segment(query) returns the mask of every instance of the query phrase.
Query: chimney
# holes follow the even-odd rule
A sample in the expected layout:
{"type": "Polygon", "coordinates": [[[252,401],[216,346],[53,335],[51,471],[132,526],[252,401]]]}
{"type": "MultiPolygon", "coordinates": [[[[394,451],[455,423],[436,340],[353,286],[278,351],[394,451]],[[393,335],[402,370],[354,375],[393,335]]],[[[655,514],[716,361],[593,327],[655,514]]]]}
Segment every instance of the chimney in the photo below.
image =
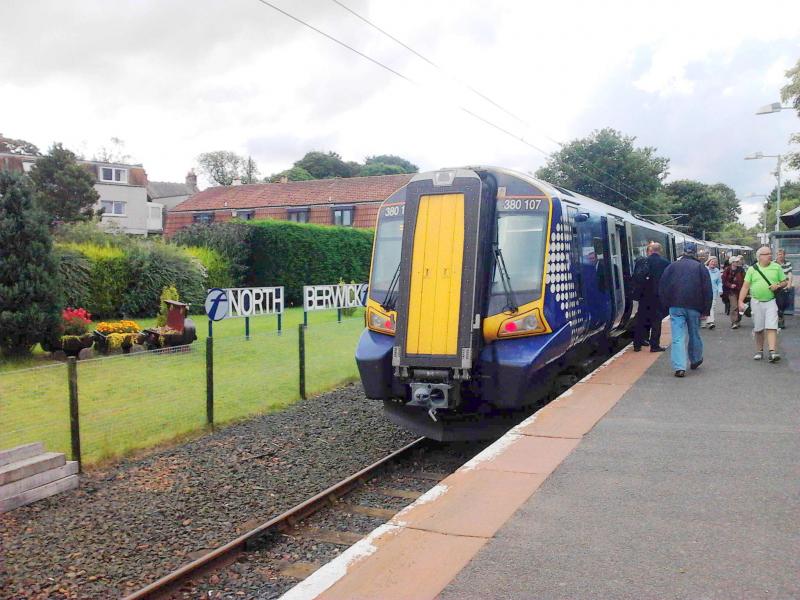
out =
{"type": "Polygon", "coordinates": [[[185,181],[187,186],[195,193],[199,191],[197,185],[197,176],[192,168],[187,174],[185,181]]]}
{"type": "Polygon", "coordinates": [[[279,182],[283,184],[288,183],[288,176],[284,176],[286,175],[282,176],[281,177],[279,182]]]}
{"type": "Polygon", "coordinates": [[[242,180],[239,178],[237,178],[233,179],[231,186],[241,186],[242,184],[242,180]]]}

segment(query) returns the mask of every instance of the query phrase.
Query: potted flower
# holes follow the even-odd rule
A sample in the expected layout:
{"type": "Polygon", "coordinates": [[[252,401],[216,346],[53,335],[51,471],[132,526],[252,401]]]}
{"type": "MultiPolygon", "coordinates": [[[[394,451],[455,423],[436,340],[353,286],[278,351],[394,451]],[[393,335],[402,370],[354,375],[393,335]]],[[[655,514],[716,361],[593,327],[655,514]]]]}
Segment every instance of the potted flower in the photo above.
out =
{"type": "Polygon", "coordinates": [[[141,330],[138,324],[131,320],[122,320],[115,322],[102,322],[98,324],[94,332],[95,347],[100,353],[107,354],[111,351],[120,350],[123,352],[128,353],[134,343],[140,343],[139,334],[141,330]]]}
{"type": "Polygon", "coordinates": [[[62,350],[68,356],[78,356],[82,349],[92,347],[93,337],[88,331],[91,324],[91,314],[83,308],[75,308],[67,307],[62,312],[60,330],[60,336],[54,340],[42,340],[43,349],[54,353],[62,350]]]}

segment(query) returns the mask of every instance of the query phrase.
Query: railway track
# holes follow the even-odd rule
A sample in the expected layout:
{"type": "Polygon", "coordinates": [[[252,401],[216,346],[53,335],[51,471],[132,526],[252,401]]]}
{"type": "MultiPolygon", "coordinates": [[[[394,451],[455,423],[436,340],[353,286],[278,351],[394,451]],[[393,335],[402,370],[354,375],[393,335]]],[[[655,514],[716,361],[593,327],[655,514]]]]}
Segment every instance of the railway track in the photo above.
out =
{"type": "Polygon", "coordinates": [[[420,438],[270,520],[253,526],[249,531],[220,547],[210,550],[162,578],[127,596],[126,600],[203,597],[208,598],[242,597],[233,595],[231,585],[247,589],[244,596],[275,597],[309,575],[339,552],[360,540],[376,526],[388,520],[399,510],[409,504],[483,448],[487,444],[439,444],[420,438]],[[311,516],[325,514],[315,523],[311,516]],[[268,589],[254,589],[261,584],[268,589]],[[350,499],[359,493],[362,497],[350,499]]]}

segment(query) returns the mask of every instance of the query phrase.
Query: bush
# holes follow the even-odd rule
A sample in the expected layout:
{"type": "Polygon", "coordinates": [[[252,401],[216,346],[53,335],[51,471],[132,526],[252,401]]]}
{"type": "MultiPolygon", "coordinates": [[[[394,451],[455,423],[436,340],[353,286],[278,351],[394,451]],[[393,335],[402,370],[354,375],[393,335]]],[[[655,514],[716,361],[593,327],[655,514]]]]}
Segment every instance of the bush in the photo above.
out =
{"type": "Polygon", "coordinates": [[[158,327],[163,327],[166,325],[168,318],[168,306],[166,302],[168,300],[177,301],[181,300],[175,286],[168,286],[163,289],[160,298],[160,308],[157,317],[156,323],[158,327]]]}
{"type": "Polygon", "coordinates": [[[251,242],[254,230],[248,223],[238,222],[223,222],[209,225],[195,224],[180,230],[171,238],[173,243],[181,246],[194,247],[200,247],[214,250],[227,260],[232,281],[232,286],[216,286],[220,287],[233,287],[242,285],[246,282],[252,261],[251,254],[251,242]]]}
{"type": "Polygon", "coordinates": [[[166,287],[174,285],[185,302],[193,304],[193,312],[201,311],[206,287],[206,272],[201,263],[180,248],[159,242],[132,240],[121,246],[69,243],[59,245],[65,289],[70,290],[69,296],[82,301],[72,303],[82,305],[100,318],[126,316],[151,316],[159,310],[161,292],[166,287]],[[83,259],[89,266],[89,282],[84,281],[83,259]]]}
{"type": "Polygon", "coordinates": [[[54,254],[61,283],[64,301],[69,306],[90,306],[92,289],[92,263],[85,255],[76,250],[62,246],[55,246],[54,254]]]}
{"type": "Polygon", "coordinates": [[[203,247],[186,247],[185,251],[199,261],[205,269],[207,274],[205,284],[207,288],[226,288],[235,287],[237,283],[233,275],[232,266],[229,259],[219,252],[211,248],[203,247]]]}
{"type": "Polygon", "coordinates": [[[293,223],[285,221],[253,221],[248,225],[253,231],[251,238],[251,263],[247,281],[248,285],[285,286],[286,304],[302,304],[302,285],[334,284],[340,280],[362,282],[367,281],[371,256],[373,234],[371,230],[293,223]]]}
{"type": "Polygon", "coordinates": [[[46,217],[34,206],[32,190],[21,176],[6,172],[0,172],[0,251],[2,255],[0,262],[0,351],[7,355],[27,354],[38,341],[56,339],[60,322],[60,303],[58,274],[46,217]]]}

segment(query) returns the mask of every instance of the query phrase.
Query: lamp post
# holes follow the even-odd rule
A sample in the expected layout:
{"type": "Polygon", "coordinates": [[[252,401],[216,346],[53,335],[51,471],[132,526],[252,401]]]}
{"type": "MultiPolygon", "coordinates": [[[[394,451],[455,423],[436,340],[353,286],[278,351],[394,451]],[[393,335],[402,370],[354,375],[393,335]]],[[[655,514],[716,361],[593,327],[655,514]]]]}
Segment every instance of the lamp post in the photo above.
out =
{"type": "Polygon", "coordinates": [[[781,154],[773,155],[766,155],[761,152],[757,152],[747,156],[746,155],[745,160],[753,160],[765,158],[777,158],[777,188],[776,211],[776,223],[775,230],[776,232],[780,231],[780,219],[781,181],[781,174],[782,156],[781,154]]]}

